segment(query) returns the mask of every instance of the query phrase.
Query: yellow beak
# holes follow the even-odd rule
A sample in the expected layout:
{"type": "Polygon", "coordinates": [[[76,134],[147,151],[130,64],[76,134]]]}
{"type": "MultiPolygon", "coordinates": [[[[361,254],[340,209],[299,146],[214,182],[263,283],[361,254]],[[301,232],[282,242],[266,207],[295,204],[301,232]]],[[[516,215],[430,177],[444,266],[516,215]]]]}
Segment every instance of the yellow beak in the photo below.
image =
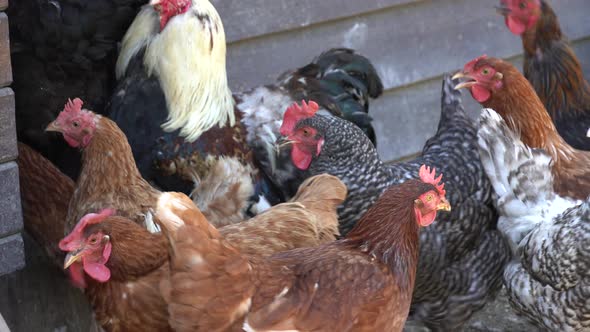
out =
{"type": "Polygon", "coordinates": [[[45,131],[52,132],[61,132],[61,128],[57,122],[56,121],[52,121],[46,128],[45,131]]]}
{"type": "Polygon", "coordinates": [[[81,249],[79,250],[73,251],[68,253],[64,261],[64,270],[69,268],[72,264],[80,260],[82,256],[83,250],[81,249]]]}
{"type": "Polygon", "coordinates": [[[447,211],[451,211],[451,206],[447,199],[443,197],[437,206],[437,210],[447,211]]]}
{"type": "Polygon", "coordinates": [[[278,154],[279,153],[281,149],[287,146],[291,145],[297,141],[295,141],[285,137],[280,137],[275,144],[275,150],[278,154]]]}
{"type": "MultiPolygon", "coordinates": [[[[460,83],[454,87],[455,90],[459,90],[465,88],[469,88],[477,84],[477,82],[475,81],[468,81],[460,83]]],[[[451,78],[454,80],[462,78],[467,79],[474,80],[472,79],[474,78],[469,75],[462,72],[458,72],[451,78]]]]}

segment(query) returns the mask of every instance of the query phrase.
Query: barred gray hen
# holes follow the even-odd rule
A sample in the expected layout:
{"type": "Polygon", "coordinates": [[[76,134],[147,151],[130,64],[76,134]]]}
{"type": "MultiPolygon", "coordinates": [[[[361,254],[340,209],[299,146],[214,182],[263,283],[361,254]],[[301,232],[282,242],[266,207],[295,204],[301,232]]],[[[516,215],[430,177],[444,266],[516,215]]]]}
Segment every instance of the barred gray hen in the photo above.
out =
{"type": "Polygon", "coordinates": [[[339,209],[341,233],[346,234],[387,187],[418,176],[417,170],[421,164],[431,165],[444,175],[448,199],[453,209],[451,213],[440,217],[434,225],[421,233],[419,266],[412,306],[411,319],[418,320],[434,330],[452,330],[459,327],[476,311],[482,308],[488,298],[500,288],[503,268],[510,256],[510,249],[496,228],[497,217],[492,206],[492,189],[479,160],[476,142],[476,128],[463,109],[459,93],[453,89],[454,83],[447,75],[443,81],[442,100],[442,111],[438,131],[426,144],[420,157],[408,162],[386,165],[380,159],[374,147],[360,129],[346,121],[330,115],[314,113],[314,104],[299,106],[295,105],[286,112],[281,131],[284,135],[277,144],[291,143],[291,155],[293,163],[303,171],[304,176],[327,173],[337,176],[348,186],[349,194],[346,201],[339,209]]]}
{"type": "Polygon", "coordinates": [[[579,331],[590,328],[590,240],[590,199],[584,202],[557,195],[553,190],[553,178],[551,172],[551,159],[543,150],[531,149],[522,142],[517,134],[510,129],[502,118],[491,109],[484,109],[480,117],[479,140],[481,159],[497,194],[497,204],[500,215],[499,228],[508,238],[518,258],[507,265],[504,274],[504,280],[512,306],[519,313],[541,328],[553,331],[579,331]]]}

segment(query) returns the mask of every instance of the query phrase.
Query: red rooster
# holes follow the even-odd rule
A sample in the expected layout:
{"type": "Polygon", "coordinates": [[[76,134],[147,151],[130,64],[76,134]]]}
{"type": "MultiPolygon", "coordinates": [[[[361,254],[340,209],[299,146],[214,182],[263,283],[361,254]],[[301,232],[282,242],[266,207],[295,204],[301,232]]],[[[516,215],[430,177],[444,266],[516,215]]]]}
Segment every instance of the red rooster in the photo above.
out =
{"type": "Polygon", "coordinates": [[[532,148],[543,148],[553,160],[552,171],[554,178],[554,191],[560,195],[584,200],[590,192],[590,152],[575,149],[566,142],[559,134],[543,104],[528,81],[512,64],[497,58],[489,58],[484,55],[467,63],[462,72],[455,74],[456,78],[464,77],[467,81],[457,85],[456,89],[467,88],[471,91],[472,97],[485,107],[492,109],[502,116],[511,129],[521,135],[522,142],[532,148]]]}
{"type": "Polygon", "coordinates": [[[590,150],[590,139],[588,135],[590,128],[590,84],[584,78],[580,63],[568,39],[563,34],[557,16],[547,2],[543,0],[524,1],[520,0],[502,0],[499,10],[506,18],[506,25],[512,33],[521,36],[524,50],[524,74],[534,88],[549,113],[560,135],[574,148],[584,150],[590,150]]]}

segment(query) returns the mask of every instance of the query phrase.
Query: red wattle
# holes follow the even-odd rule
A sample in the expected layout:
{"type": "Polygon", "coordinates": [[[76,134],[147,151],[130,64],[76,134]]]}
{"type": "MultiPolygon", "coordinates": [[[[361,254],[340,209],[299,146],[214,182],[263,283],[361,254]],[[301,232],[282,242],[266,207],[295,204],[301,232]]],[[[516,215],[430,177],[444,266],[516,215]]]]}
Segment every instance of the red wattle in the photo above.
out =
{"type": "Polygon", "coordinates": [[[478,85],[473,85],[471,89],[471,93],[474,99],[481,103],[486,102],[491,96],[491,92],[487,89],[478,85]]]}

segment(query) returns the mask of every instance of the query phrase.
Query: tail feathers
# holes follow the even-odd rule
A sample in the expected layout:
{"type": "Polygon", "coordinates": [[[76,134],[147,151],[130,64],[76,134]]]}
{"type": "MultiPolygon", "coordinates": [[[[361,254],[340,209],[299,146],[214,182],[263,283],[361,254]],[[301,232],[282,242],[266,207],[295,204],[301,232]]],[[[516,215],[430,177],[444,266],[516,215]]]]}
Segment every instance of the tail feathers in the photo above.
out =
{"type": "Polygon", "coordinates": [[[444,120],[450,118],[454,115],[458,113],[465,115],[465,112],[462,103],[461,93],[459,90],[455,90],[455,86],[459,83],[459,80],[453,80],[450,74],[446,73],[443,78],[442,86],[441,103],[441,107],[442,113],[440,122],[444,122],[444,120]]]}
{"type": "Polygon", "coordinates": [[[25,228],[58,266],[62,266],[65,255],[63,251],[59,249],[58,243],[64,236],[69,202],[74,193],[75,185],[73,181],[39,153],[28,146],[18,142],[18,160],[20,189],[23,218],[25,228]]]}
{"type": "Polygon", "coordinates": [[[339,235],[337,207],[343,203],[346,198],[347,192],[346,185],[336,177],[328,174],[321,174],[307,179],[301,184],[296,194],[291,200],[291,202],[298,202],[302,204],[312,213],[316,215],[317,227],[321,243],[328,239],[334,239],[334,237],[339,235]]]}
{"type": "Polygon", "coordinates": [[[508,127],[504,120],[493,109],[483,109],[480,118],[480,127],[478,133],[478,142],[480,154],[485,170],[489,177],[496,192],[499,201],[505,201],[514,196],[523,203],[530,204],[535,204],[541,201],[545,201],[553,195],[553,180],[551,172],[551,158],[543,150],[530,148],[523,143],[518,135],[508,127]]]}
{"type": "Polygon", "coordinates": [[[370,98],[377,98],[383,93],[383,84],[375,68],[367,58],[350,49],[342,48],[336,48],[324,52],[311,63],[294,71],[282,75],[281,82],[295,100],[310,99],[315,101],[333,114],[354,123],[364,131],[374,144],[376,143],[374,129],[371,124],[372,119],[368,116],[369,102],[370,98]]]}
{"type": "Polygon", "coordinates": [[[483,109],[480,118],[480,127],[478,133],[478,142],[481,161],[497,195],[497,207],[500,217],[498,224],[498,229],[511,240],[511,245],[515,251],[523,237],[527,234],[538,224],[543,221],[544,212],[552,203],[555,197],[553,190],[553,180],[551,172],[551,159],[543,150],[531,149],[522,142],[517,134],[510,129],[502,118],[494,111],[490,109],[483,109]]]}

